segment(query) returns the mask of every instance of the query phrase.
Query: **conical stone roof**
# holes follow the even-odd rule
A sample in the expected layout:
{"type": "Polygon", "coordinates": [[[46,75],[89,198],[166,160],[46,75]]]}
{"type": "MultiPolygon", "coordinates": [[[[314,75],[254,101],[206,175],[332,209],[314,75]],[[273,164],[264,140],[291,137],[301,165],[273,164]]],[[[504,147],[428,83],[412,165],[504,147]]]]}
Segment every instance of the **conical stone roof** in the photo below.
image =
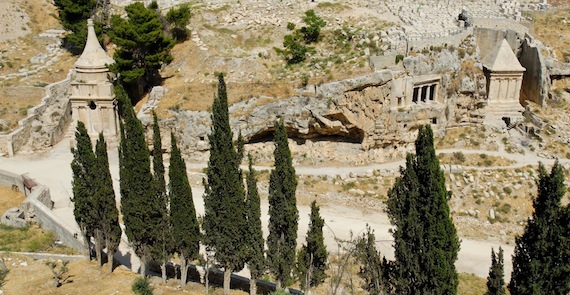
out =
{"type": "Polygon", "coordinates": [[[88,32],[87,41],[83,52],[79,58],[75,63],[75,67],[80,70],[82,69],[89,70],[106,70],[107,66],[105,65],[116,63],[104,50],[99,43],[95,32],[93,23],[92,19],[88,19],[87,22],[88,32]]]}
{"type": "Polygon", "coordinates": [[[515,55],[512,50],[506,39],[503,39],[482,61],[483,66],[493,72],[502,72],[506,71],[511,72],[518,72],[526,70],[520,63],[515,55]]]}

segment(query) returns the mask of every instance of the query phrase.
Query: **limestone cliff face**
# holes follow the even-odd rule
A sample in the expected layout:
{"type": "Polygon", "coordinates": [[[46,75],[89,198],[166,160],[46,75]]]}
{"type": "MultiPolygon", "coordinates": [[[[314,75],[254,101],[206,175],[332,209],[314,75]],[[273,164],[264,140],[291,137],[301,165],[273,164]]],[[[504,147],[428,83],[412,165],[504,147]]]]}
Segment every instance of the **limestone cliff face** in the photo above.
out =
{"type": "MultiPolygon", "coordinates": [[[[404,75],[385,71],[368,75],[311,87],[304,90],[302,95],[263,104],[266,98],[260,97],[237,103],[230,107],[230,123],[234,131],[234,136],[241,132],[247,142],[269,141],[272,137],[273,125],[276,120],[284,120],[290,138],[305,139],[319,139],[361,143],[361,149],[382,148],[410,143],[416,138],[416,125],[431,123],[436,134],[443,134],[447,122],[446,105],[442,103],[426,104],[417,104],[406,106],[396,106],[392,95],[394,75],[404,75]]],[[[179,134],[182,148],[188,153],[208,150],[208,135],[210,131],[210,116],[209,112],[185,111],[178,111],[175,118],[164,122],[179,134]]]]}

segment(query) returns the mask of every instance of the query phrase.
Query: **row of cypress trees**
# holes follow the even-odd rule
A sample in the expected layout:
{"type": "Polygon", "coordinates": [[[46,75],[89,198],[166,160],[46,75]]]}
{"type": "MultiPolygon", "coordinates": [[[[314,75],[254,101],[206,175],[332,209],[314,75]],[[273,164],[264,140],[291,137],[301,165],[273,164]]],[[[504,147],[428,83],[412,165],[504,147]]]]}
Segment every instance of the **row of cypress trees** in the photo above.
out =
{"type": "MultiPolygon", "coordinates": [[[[232,141],[233,137],[229,122],[227,92],[223,74],[218,74],[218,94],[214,99],[212,110],[212,131],[209,137],[210,145],[210,155],[207,171],[207,177],[204,181],[205,192],[204,196],[205,214],[203,223],[204,243],[208,249],[214,251],[214,259],[224,270],[224,294],[229,294],[231,273],[242,269],[247,262],[251,275],[250,294],[256,294],[256,281],[268,270],[274,275],[278,289],[284,287],[291,283],[291,276],[295,268],[300,277],[309,278],[308,283],[313,286],[322,282],[325,277],[327,255],[322,233],[324,221],[319,215],[316,203],[312,204],[310,227],[306,243],[296,257],[296,246],[298,223],[298,212],[295,195],[297,180],[288,143],[285,127],[282,122],[275,122],[274,149],[275,168],[271,171],[269,187],[269,235],[267,239],[267,253],[265,250],[260,218],[260,202],[257,188],[256,173],[252,166],[253,162],[251,155],[248,155],[249,169],[246,179],[247,190],[244,189],[242,172],[239,166],[244,155],[243,140],[240,133],[236,144],[232,141]]],[[[308,282],[302,280],[303,287],[308,282]]]]}
{"type": "MultiPolygon", "coordinates": [[[[113,271],[113,255],[119,246],[121,235],[118,219],[118,215],[109,167],[106,142],[102,134],[99,135],[94,152],[91,140],[83,122],[78,122],[76,134],[76,147],[72,149],[73,159],[71,165],[73,175],[72,186],[74,209],[74,215],[86,242],[90,250],[93,239],[95,255],[100,266],[104,263],[102,255],[106,247],[109,263],[109,270],[113,271]]],[[[90,258],[93,251],[89,250],[90,258]]]]}
{"type": "MultiPolygon", "coordinates": [[[[269,192],[270,214],[269,234],[266,253],[261,223],[260,202],[252,156],[248,154],[249,168],[244,185],[243,172],[239,167],[244,153],[243,138],[239,135],[237,143],[232,142],[233,135],[229,123],[226,86],[223,75],[219,74],[218,94],[214,100],[212,116],[212,132],[210,136],[210,157],[206,174],[204,199],[205,209],[201,233],[193,202],[185,164],[178,147],[175,135],[171,134],[171,151],[168,187],[165,180],[161,137],[157,116],[153,113],[153,149],[151,153],[146,143],[143,127],[137,118],[128,99],[122,99],[124,120],[121,124],[121,138],[119,150],[121,209],[126,234],[132,248],[141,261],[141,275],[145,275],[148,262],[152,260],[160,262],[163,279],[166,280],[166,264],[174,253],[178,254],[181,264],[182,285],[186,283],[188,263],[198,258],[200,241],[214,254],[215,262],[224,269],[224,293],[228,295],[231,273],[242,269],[247,262],[251,275],[251,294],[256,293],[256,281],[268,270],[275,276],[279,289],[291,283],[293,272],[301,279],[303,288],[309,288],[324,282],[327,257],[322,231],[324,221],[315,202],[311,205],[311,221],[306,243],[296,256],[296,248],[298,213],[295,196],[297,181],[287,140],[285,126],[279,122],[275,122],[275,169],[271,171],[269,192]]],[[[112,220],[118,235],[115,246],[106,246],[111,258],[120,240],[121,231],[118,225],[118,212],[116,208],[103,136],[97,146],[97,152],[106,154],[95,157],[92,151],[91,143],[83,122],[78,123],[77,144],[73,159],[75,216],[86,237],[99,237],[93,221],[112,220]],[[92,216],[95,198],[104,192],[112,202],[104,203],[115,215],[114,219],[106,216],[92,216]],[[94,168],[99,161],[105,165],[106,173],[94,168]],[[93,185],[99,185],[101,193],[93,185]]],[[[97,252],[102,253],[104,243],[96,243],[97,252]]],[[[95,210],[103,214],[104,210],[95,210]]]]}
{"type": "MultiPolygon", "coordinates": [[[[537,182],[538,194],[533,201],[534,211],[532,217],[528,219],[523,235],[515,239],[515,250],[513,256],[513,269],[508,288],[510,294],[532,295],[541,294],[570,294],[570,205],[562,206],[561,201],[567,190],[564,184],[564,172],[562,166],[556,161],[549,174],[543,164],[539,165],[537,182]]],[[[492,252],[492,263],[487,281],[488,295],[505,295],[503,251],[500,247],[498,253],[492,252]]]]}
{"type": "MultiPolygon", "coordinates": [[[[439,165],[433,143],[433,134],[430,125],[419,127],[415,153],[407,156],[405,168],[401,168],[401,174],[388,194],[387,213],[394,227],[392,234],[394,238],[395,261],[387,262],[378,258],[375,262],[379,269],[371,267],[362,274],[367,284],[365,288],[372,294],[457,294],[458,276],[454,265],[459,249],[459,242],[456,231],[449,213],[448,200],[451,194],[446,190],[444,174],[439,165]]],[[[534,213],[528,220],[524,234],[516,239],[515,252],[513,256],[513,271],[508,288],[511,294],[570,294],[570,209],[570,205],[562,206],[561,201],[567,190],[564,184],[564,172],[562,167],[557,161],[549,174],[541,163],[539,166],[538,195],[533,201],[534,213]]],[[[505,295],[503,251],[500,247],[497,253],[493,250],[491,256],[492,264],[489,272],[486,295],[505,295]]],[[[369,247],[374,248],[373,243],[368,243],[369,247]]],[[[374,249],[369,256],[375,256],[374,249]]]]}

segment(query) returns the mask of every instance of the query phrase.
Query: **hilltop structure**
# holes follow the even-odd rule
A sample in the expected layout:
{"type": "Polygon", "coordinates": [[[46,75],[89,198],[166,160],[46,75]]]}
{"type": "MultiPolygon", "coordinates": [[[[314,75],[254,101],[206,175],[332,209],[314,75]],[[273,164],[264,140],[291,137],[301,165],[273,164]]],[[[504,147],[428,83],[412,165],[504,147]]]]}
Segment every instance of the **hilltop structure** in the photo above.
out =
{"type": "Polygon", "coordinates": [[[88,29],[88,35],[86,44],[83,52],[75,64],[75,72],[72,83],[72,93],[70,99],[73,122],[71,126],[75,126],[78,120],[84,122],[89,134],[92,138],[102,132],[106,136],[117,136],[118,132],[118,111],[112,82],[113,78],[107,66],[116,62],[105,52],[99,43],[93,26],[93,22],[90,18],[87,23],[88,29]]]}

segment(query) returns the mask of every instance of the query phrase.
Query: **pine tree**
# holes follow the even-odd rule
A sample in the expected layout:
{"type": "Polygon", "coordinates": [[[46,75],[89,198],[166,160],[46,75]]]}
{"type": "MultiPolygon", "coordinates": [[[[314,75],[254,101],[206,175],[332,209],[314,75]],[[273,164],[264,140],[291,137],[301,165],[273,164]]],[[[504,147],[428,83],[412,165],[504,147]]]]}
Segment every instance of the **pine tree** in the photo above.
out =
{"type": "Polygon", "coordinates": [[[141,276],[146,276],[146,265],[151,257],[152,251],[155,245],[162,220],[161,207],[161,200],[156,198],[154,181],[150,169],[150,153],[145,140],[144,130],[140,121],[136,117],[128,99],[125,105],[125,122],[121,126],[121,140],[119,153],[121,204],[121,210],[125,227],[125,232],[132,247],[141,260],[141,276]]]}
{"type": "Polygon", "coordinates": [[[96,144],[96,172],[97,172],[95,197],[96,203],[96,208],[91,209],[97,213],[98,224],[97,228],[98,244],[107,248],[107,257],[109,272],[113,272],[113,257],[118,248],[120,241],[122,231],[119,225],[118,214],[115,197],[115,193],[113,189],[113,182],[110,174],[106,143],[102,133],[100,133],[99,138],[96,144]]]}
{"type": "Polygon", "coordinates": [[[250,283],[250,294],[253,295],[257,294],[257,281],[264,273],[266,268],[265,264],[264,247],[264,241],[261,222],[261,217],[260,198],[258,192],[257,185],[256,172],[253,168],[253,160],[251,154],[248,154],[249,166],[249,172],[246,179],[247,187],[247,198],[246,202],[247,214],[248,232],[249,242],[248,240],[249,250],[247,263],[251,274],[250,283]]]}
{"type": "Polygon", "coordinates": [[[95,174],[94,170],[96,161],[95,156],[90,138],[83,122],[78,121],[76,134],[75,132],[76,147],[71,149],[73,155],[73,159],[71,165],[73,175],[72,186],[73,197],[71,200],[74,204],[74,213],[75,219],[85,239],[86,245],[91,259],[90,243],[91,238],[94,234],[96,219],[93,213],[93,193],[95,190],[95,174]]]}
{"type": "Polygon", "coordinates": [[[415,143],[416,149],[416,155],[408,155],[405,168],[401,170],[401,175],[388,194],[389,199],[387,209],[391,222],[395,227],[393,234],[395,242],[395,264],[393,285],[398,294],[456,294],[458,281],[457,273],[454,265],[459,249],[459,242],[455,227],[450,216],[447,202],[449,195],[446,189],[444,175],[440,168],[433,144],[433,131],[429,125],[419,127],[418,137],[415,143]]]}
{"type": "Polygon", "coordinates": [[[296,206],[296,197],[295,193],[297,185],[297,181],[292,161],[291,153],[288,146],[287,136],[284,125],[279,122],[275,122],[275,132],[274,141],[276,147],[274,151],[275,169],[271,171],[269,189],[269,235],[267,240],[268,248],[267,256],[269,269],[274,275],[277,281],[277,288],[286,287],[290,280],[292,266],[292,262],[295,258],[295,254],[298,224],[298,210],[296,206]]]}
{"type": "Polygon", "coordinates": [[[127,14],[127,20],[118,15],[113,15],[111,19],[112,28],[109,32],[112,41],[119,46],[113,57],[116,63],[111,66],[111,70],[116,73],[120,73],[121,80],[130,97],[138,101],[149,87],[160,83],[161,79],[158,71],[163,64],[167,64],[172,61],[172,57],[169,52],[176,42],[164,34],[159,18],[159,12],[150,7],[146,8],[143,3],[137,2],[125,7],[127,14]]]}
{"type": "Polygon", "coordinates": [[[372,295],[390,294],[389,274],[390,266],[386,259],[382,257],[380,251],[377,250],[374,232],[367,224],[365,233],[360,237],[356,241],[354,252],[356,260],[360,265],[360,268],[358,274],[362,280],[362,288],[372,295]]]}
{"type": "Polygon", "coordinates": [[[218,96],[214,100],[212,108],[212,131],[209,136],[210,150],[210,156],[208,164],[204,198],[205,212],[203,224],[206,245],[211,249],[215,250],[215,259],[224,267],[224,294],[229,294],[231,273],[243,269],[246,257],[246,246],[247,225],[245,205],[245,194],[239,165],[241,161],[234,146],[232,139],[233,135],[229,123],[228,108],[226,88],[223,75],[219,73],[218,96]]]}
{"type": "Polygon", "coordinates": [[[503,251],[500,246],[497,256],[492,248],[492,252],[491,259],[492,257],[492,262],[487,280],[487,290],[486,295],[505,295],[506,293],[505,285],[504,280],[504,270],[503,251]]]}
{"type": "Polygon", "coordinates": [[[181,266],[181,284],[186,286],[188,266],[188,262],[198,257],[199,249],[200,231],[192,196],[191,186],[190,186],[186,170],[186,166],[177,144],[175,135],[171,132],[171,153],[169,173],[169,187],[172,229],[173,247],[175,252],[180,256],[181,266]]]}
{"type": "Polygon", "coordinates": [[[160,199],[161,215],[162,215],[161,224],[158,230],[159,232],[157,237],[156,246],[153,250],[153,256],[160,262],[163,282],[167,281],[166,264],[170,259],[172,254],[171,231],[171,225],[169,209],[169,199],[166,190],[166,185],[164,176],[165,172],[163,157],[161,135],[156,113],[153,110],[153,148],[152,153],[155,190],[156,198],[160,199]]]}
{"type": "Polygon", "coordinates": [[[522,236],[515,239],[515,251],[513,257],[513,270],[508,288],[511,294],[570,294],[570,251],[569,247],[570,237],[570,230],[566,216],[568,208],[561,207],[561,200],[566,192],[563,169],[557,161],[549,174],[541,163],[539,166],[538,195],[533,201],[534,213],[528,221],[522,236]]]}
{"type": "Polygon", "coordinates": [[[306,239],[306,245],[303,245],[299,251],[297,257],[297,270],[299,278],[301,282],[301,288],[309,294],[310,287],[314,287],[324,282],[326,276],[328,254],[324,242],[323,232],[324,220],[319,213],[320,208],[316,205],[316,201],[311,202],[311,208],[309,228],[306,239]]]}
{"type": "MultiPolygon", "coordinates": [[[[72,32],[66,35],[64,40],[66,45],[72,53],[77,54],[81,53],[86,43],[87,37],[87,19],[93,15],[96,5],[96,0],[54,0],[54,4],[58,8],[59,14],[59,19],[64,29],[72,32]]],[[[100,24],[96,23],[98,29],[100,30],[100,24]]]]}

